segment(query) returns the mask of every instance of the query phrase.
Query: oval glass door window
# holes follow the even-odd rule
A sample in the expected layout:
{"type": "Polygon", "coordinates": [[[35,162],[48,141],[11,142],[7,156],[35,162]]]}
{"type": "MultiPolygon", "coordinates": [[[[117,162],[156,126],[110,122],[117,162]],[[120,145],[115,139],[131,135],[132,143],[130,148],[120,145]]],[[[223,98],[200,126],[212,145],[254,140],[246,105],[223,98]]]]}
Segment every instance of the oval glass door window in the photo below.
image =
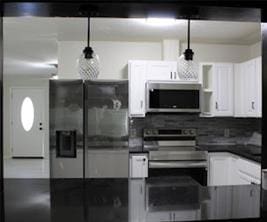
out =
{"type": "Polygon", "coordinates": [[[33,125],[34,121],[34,108],[32,100],[28,97],[27,97],[23,100],[21,108],[21,119],[22,125],[25,131],[30,131],[33,125]]]}

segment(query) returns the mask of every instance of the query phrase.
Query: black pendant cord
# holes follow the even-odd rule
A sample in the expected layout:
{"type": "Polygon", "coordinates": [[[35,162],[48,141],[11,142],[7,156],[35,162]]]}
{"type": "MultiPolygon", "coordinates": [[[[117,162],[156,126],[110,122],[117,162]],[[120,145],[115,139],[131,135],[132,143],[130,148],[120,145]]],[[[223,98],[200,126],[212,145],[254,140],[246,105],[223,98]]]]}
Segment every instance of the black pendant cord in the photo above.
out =
{"type": "Polygon", "coordinates": [[[185,59],[185,60],[189,61],[187,60],[193,60],[194,51],[193,53],[192,49],[190,49],[190,19],[188,19],[188,23],[187,38],[187,48],[184,53],[185,59]]]}
{"type": "Polygon", "coordinates": [[[90,17],[88,16],[87,36],[87,47],[85,47],[85,49],[83,51],[84,54],[86,59],[90,59],[93,58],[93,50],[90,46],[90,17]]]}
{"type": "Polygon", "coordinates": [[[87,36],[87,46],[90,47],[90,18],[88,15],[88,23],[87,36]]]}
{"type": "Polygon", "coordinates": [[[187,38],[188,42],[187,41],[188,45],[188,49],[190,49],[190,19],[188,19],[188,34],[187,38]]]}

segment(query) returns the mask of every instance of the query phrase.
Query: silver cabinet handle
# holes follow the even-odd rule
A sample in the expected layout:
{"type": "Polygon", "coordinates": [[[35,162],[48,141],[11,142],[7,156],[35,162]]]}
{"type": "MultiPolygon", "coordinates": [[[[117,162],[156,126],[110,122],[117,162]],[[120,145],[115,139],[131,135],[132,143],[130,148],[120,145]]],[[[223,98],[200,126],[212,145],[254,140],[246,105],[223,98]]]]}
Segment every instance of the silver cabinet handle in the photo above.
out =
{"type": "Polygon", "coordinates": [[[173,213],[173,221],[175,221],[175,213],[173,213]]]}
{"type": "Polygon", "coordinates": [[[140,107],[143,108],[143,100],[141,100],[140,103],[140,107]]]}
{"type": "Polygon", "coordinates": [[[170,74],[170,78],[172,79],[172,71],[170,74]]]}
{"type": "Polygon", "coordinates": [[[171,222],[172,220],[172,213],[169,213],[169,216],[171,222]]]}
{"type": "Polygon", "coordinates": [[[215,103],[216,109],[218,109],[218,102],[215,103]]]}
{"type": "Polygon", "coordinates": [[[254,110],[255,108],[254,104],[255,106],[255,102],[253,101],[251,105],[252,105],[252,109],[254,110]]]}
{"type": "Polygon", "coordinates": [[[176,72],[174,72],[174,79],[177,79],[176,72]]]}

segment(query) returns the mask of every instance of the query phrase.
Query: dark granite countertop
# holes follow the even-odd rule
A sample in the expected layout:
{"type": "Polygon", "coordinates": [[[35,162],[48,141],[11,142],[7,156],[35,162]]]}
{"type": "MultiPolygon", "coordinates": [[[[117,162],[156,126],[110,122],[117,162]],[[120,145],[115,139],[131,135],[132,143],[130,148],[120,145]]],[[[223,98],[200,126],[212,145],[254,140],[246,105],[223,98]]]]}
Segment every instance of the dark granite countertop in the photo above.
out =
{"type": "Polygon", "coordinates": [[[149,222],[170,221],[170,217],[173,221],[227,219],[240,218],[258,218],[260,209],[260,185],[223,186],[205,187],[200,185],[190,177],[156,177],[158,178],[138,179],[88,179],[84,181],[81,179],[55,179],[51,180],[43,179],[5,179],[5,210],[6,222],[25,221],[39,221],[46,222],[55,221],[74,222],[72,221],[81,222],[87,221],[94,222],[128,222],[137,221],[149,222]]]}
{"type": "Polygon", "coordinates": [[[204,150],[210,152],[227,152],[243,157],[256,162],[261,163],[261,148],[260,146],[250,145],[230,145],[206,144],[208,145],[203,144],[198,146],[200,148],[198,149],[204,150]]]}

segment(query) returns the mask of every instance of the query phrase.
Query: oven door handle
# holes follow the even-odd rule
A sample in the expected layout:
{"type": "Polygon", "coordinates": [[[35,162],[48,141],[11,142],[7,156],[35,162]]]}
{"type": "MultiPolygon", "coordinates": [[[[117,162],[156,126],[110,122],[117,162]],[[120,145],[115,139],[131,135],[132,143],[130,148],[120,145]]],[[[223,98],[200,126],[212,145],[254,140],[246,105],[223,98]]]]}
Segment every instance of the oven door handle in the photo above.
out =
{"type": "Polygon", "coordinates": [[[149,168],[206,168],[207,166],[207,161],[149,161],[149,168]]]}

